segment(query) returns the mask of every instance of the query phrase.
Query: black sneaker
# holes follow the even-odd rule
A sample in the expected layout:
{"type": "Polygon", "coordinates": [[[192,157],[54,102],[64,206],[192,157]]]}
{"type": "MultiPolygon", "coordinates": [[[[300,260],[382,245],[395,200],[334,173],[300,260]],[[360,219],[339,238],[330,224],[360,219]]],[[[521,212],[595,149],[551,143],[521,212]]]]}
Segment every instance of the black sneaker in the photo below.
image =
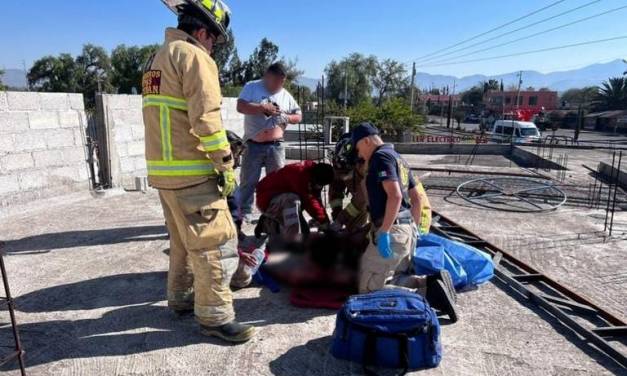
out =
{"type": "MultiPolygon", "coordinates": [[[[455,296],[454,290],[449,287],[446,282],[438,278],[431,278],[427,280],[427,288],[426,299],[432,307],[449,316],[450,321],[454,323],[458,321],[458,317],[456,309],[455,296]]],[[[445,271],[449,278],[450,280],[450,275],[445,271]]]]}
{"type": "Polygon", "coordinates": [[[453,298],[453,302],[457,304],[457,295],[452,278],[450,274],[447,270],[443,269],[436,274],[427,276],[427,285],[431,279],[438,279],[444,282],[451,295],[453,298]]]}
{"type": "Polygon", "coordinates": [[[201,333],[208,336],[218,337],[229,342],[240,343],[248,341],[255,335],[255,328],[249,325],[241,324],[234,320],[222,326],[212,327],[201,325],[201,333]]]}

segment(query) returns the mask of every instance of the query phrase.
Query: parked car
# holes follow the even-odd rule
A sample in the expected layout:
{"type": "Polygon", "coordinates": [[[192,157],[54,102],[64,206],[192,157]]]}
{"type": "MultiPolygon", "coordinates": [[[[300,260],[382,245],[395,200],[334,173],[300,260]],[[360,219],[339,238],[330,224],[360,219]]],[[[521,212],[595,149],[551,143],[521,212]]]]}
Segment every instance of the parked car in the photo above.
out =
{"type": "Polygon", "coordinates": [[[470,114],[466,116],[464,120],[464,123],[468,123],[477,124],[480,122],[480,119],[478,115],[472,114],[470,114]]]}
{"type": "Polygon", "coordinates": [[[518,144],[540,142],[541,136],[539,130],[533,122],[529,122],[513,120],[496,120],[493,126],[490,139],[492,142],[503,143],[513,143],[518,144]]]}

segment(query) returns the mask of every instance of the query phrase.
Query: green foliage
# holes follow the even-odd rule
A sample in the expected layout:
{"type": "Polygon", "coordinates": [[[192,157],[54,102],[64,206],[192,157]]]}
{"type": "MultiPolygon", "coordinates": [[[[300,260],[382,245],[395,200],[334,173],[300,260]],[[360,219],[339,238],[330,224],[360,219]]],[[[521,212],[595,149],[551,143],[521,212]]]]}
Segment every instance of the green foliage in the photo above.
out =
{"type": "Polygon", "coordinates": [[[232,30],[228,28],[227,32],[228,36],[228,41],[223,44],[215,46],[212,52],[212,56],[218,68],[219,72],[220,81],[223,83],[227,82],[230,75],[230,70],[229,63],[232,59],[234,51],[236,54],[235,45],[235,39],[232,30]]]}
{"type": "Polygon", "coordinates": [[[356,125],[365,122],[369,122],[376,123],[379,117],[379,112],[376,106],[372,102],[368,100],[361,103],[355,106],[348,108],[347,114],[350,118],[351,123],[356,125]]]}
{"type": "Polygon", "coordinates": [[[95,93],[98,91],[106,93],[114,93],[114,88],[111,82],[111,71],[112,69],[110,57],[104,48],[90,44],[83,46],[82,53],[76,59],[76,63],[79,87],[84,95],[86,106],[90,108],[95,106],[95,93]]]}
{"type": "Polygon", "coordinates": [[[469,105],[475,107],[479,106],[483,101],[484,92],[486,83],[484,83],[473,87],[461,93],[461,99],[464,104],[469,105]]]}
{"type": "Polygon", "coordinates": [[[390,59],[386,59],[376,63],[375,75],[372,78],[372,84],[377,91],[378,92],[377,105],[381,105],[387,96],[399,94],[403,89],[409,85],[409,79],[405,65],[397,61],[390,59]]]}
{"type": "Polygon", "coordinates": [[[348,109],[347,114],[351,119],[351,124],[358,124],[364,122],[370,122],[376,125],[384,134],[399,135],[405,130],[414,131],[419,130],[419,125],[424,122],[424,117],[412,113],[410,105],[405,100],[398,98],[393,98],[384,102],[381,106],[377,107],[370,101],[365,101],[348,109]]]}
{"type": "Polygon", "coordinates": [[[4,70],[0,69],[0,91],[2,91],[6,90],[5,84],[4,86],[2,82],[2,77],[5,73],[4,70]]]}
{"type": "Polygon", "coordinates": [[[111,77],[111,83],[116,88],[118,93],[129,94],[137,94],[141,93],[141,82],[144,66],[148,59],[157,51],[160,46],[156,44],[144,46],[127,46],[123,44],[118,46],[112,51],[111,58],[111,64],[112,68],[111,77]]]}
{"type": "Polygon", "coordinates": [[[76,61],[70,54],[63,53],[58,56],[46,56],[36,61],[27,74],[28,83],[30,88],[34,90],[48,92],[81,92],[78,79],[78,69],[76,61]]]}
{"type": "Polygon", "coordinates": [[[579,88],[575,88],[567,90],[561,95],[560,102],[564,102],[570,106],[575,106],[582,105],[586,106],[592,102],[596,98],[598,91],[598,87],[594,86],[579,88]]]}
{"type": "Polygon", "coordinates": [[[371,100],[372,86],[372,78],[375,76],[377,68],[377,61],[376,57],[372,56],[367,57],[358,53],[353,53],[338,62],[334,60],[329,63],[325,69],[327,79],[326,86],[326,91],[329,98],[339,103],[343,103],[345,87],[345,81],[347,81],[348,93],[347,103],[352,106],[371,100]]]}
{"type": "Polygon", "coordinates": [[[600,111],[617,110],[623,110],[627,109],[627,79],[624,77],[613,77],[602,83],[595,98],[596,110],[600,111]]]}
{"type": "Polygon", "coordinates": [[[267,67],[277,60],[279,48],[278,46],[266,38],[263,38],[257,48],[253,51],[245,65],[244,76],[244,81],[246,82],[258,79],[262,77],[267,67]]]}
{"type": "Polygon", "coordinates": [[[58,56],[47,56],[36,61],[28,72],[27,76],[30,88],[34,90],[48,92],[76,92],[84,94],[87,108],[93,108],[95,101],[95,92],[100,88],[102,92],[113,93],[113,87],[110,80],[111,66],[111,61],[106,51],[101,47],[88,44],[83,47],[82,53],[74,59],[71,55],[65,53],[58,56]]]}
{"type": "Polygon", "coordinates": [[[490,79],[487,81],[485,81],[480,84],[483,90],[483,94],[487,93],[489,91],[497,91],[501,89],[501,85],[498,80],[490,79]]]}

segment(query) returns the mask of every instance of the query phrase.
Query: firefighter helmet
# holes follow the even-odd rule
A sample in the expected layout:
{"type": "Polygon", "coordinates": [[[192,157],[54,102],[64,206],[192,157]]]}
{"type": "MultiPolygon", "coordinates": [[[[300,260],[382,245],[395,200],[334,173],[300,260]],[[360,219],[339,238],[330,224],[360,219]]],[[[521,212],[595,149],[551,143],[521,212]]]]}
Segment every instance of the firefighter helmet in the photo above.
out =
{"type": "Polygon", "coordinates": [[[349,171],[353,169],[355,165],[356,161],[356,157],[355,148],[353,148],[352,141],[351,133],[347,133],[342,135],[339,141],[336,143],[332,158],[333,166],[338,170],[345,171],[349,171]]]}
{"type": "Polygon", "coordinates": [[[221,0],[162,0],[165,5],[180,17],[188,15],[197,18],[218,33],[216,43],[220,44],[228,41],[228,36],[227,32],[230,22],[231,13],[229,7],[221,0]]]}

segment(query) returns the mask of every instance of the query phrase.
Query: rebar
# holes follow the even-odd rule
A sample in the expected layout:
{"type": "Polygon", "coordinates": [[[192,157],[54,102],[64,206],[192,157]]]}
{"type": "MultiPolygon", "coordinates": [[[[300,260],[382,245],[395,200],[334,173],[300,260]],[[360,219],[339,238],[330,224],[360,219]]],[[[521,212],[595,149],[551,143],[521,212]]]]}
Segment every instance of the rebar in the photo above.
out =
{"type": "Polygon", "coordinates": [[[608,229],[609,216],[610,206],[611,202],[610,201],[612,189],[613,177],[616,159],[616,151],[613,152],[612,163],[612,167],[610,171],[610,180],[608,186],[608,192],[606,208],[606,212],[604,224],[604,231],[607,231],[608,229]]]}
{"type": "Polygon", "coordinates": [[[612,207],[611,212],[611,217],[609,227],[609,235],[611,238],[613,229],[614,217],[616,206],[616,199],[618,188],[621,168],[622,160],[622,151],[620,151],[619,156],[615,180],[614,183],[614,190],[612,207]]]}
{"type": "Polygon", "coordinates": [[[0,241],[0,271],[6,296],[3,298],[8,308],[15,345],[15,351],[2,359],[0,359],[0,364],[3,364],[17,357],[21,376],[26,376],[24,358],[24,352],[22,347],[16,320],[15,315],[15,304],[10,292],[9,284],[4,261],[4,254],[2,248],[3,245],[0,241]]]}

